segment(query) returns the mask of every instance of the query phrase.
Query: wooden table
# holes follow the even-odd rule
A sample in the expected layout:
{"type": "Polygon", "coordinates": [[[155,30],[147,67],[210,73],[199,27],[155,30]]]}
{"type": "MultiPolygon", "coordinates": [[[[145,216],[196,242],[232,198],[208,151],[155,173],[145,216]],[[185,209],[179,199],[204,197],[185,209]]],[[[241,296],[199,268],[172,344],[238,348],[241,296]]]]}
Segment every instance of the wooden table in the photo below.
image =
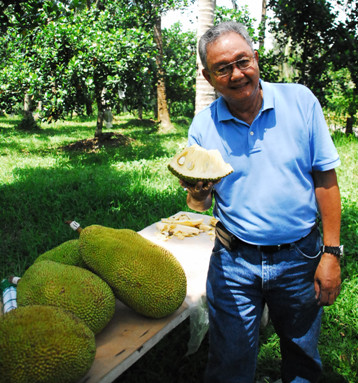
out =
{"type": "MultiPolygon", "coordinates": [[[[206,232],[194,237],[187,237],[183,240],[173,237],[164,242],[158,235],[155,223],[138,232],[144,237],[171,251],[181,264],[187,276],[187,296],[181,307],[174,313],[168,317],[161,319],[149,319],[137,314],[118,301],[116,303],[116,309],[114,317],[102,332],[96,335],[96,341],[97,349],[94,364],[80,383],[103,383],[112,382],[139,359],[166,335],[188,317],[194,313],[205,294],[205,285],[207,272],[213,241],[206,232]]],[[[209,223],[210,217],[193,213],[187,213],[193,218],[204,218],[204,223],[209,223]]]]}

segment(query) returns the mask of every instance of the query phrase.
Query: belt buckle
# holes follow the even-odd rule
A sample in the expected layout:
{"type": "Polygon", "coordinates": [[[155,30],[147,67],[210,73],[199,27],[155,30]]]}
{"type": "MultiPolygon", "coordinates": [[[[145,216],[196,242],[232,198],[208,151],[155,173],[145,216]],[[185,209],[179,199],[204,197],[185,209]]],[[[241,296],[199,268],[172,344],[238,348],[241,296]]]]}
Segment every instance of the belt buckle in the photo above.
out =
{"type": "Polygon", "coordinates": [[[277,245],[257,245],[257,249],[260,251],[269,252],[271,253],[280,251],[283,245],[281,244],[277,245]]]}

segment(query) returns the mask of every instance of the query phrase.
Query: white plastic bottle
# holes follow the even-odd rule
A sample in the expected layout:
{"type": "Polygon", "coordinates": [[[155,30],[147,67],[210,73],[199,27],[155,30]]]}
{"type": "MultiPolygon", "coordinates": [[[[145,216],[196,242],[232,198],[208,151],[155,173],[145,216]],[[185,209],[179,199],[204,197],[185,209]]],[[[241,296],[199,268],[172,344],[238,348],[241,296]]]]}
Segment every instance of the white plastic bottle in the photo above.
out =
{"type": "Polygon", "coordinates": [[[11,283],[8,279],[3,279],[0,284],[0,289],[2,293],[3,308],[3,312],[4,314],[12,310],[17,308],[17,296],[16,285],[18,281],[20,278],[16,277],[12,277],[11,283]]]}

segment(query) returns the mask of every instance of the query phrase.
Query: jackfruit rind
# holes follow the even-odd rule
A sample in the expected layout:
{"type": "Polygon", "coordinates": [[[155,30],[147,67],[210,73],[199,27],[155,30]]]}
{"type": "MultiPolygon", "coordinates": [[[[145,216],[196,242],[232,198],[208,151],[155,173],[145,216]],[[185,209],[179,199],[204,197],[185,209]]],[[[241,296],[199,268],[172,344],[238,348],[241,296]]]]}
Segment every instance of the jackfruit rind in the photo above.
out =
{"type": "Polygon", "coordinates": [[[34,263],[45,260],[49,260],[65,264],[72,265],[80,267],[86,267],[86,266],[80,255],[79,248],[79,243],[78,239],[73,239],[65,242],[61,244],[50,250],[49,250],[37,257],[34,263]]]}
{"type": "Polygon", "coordinates": [[[185,181],[190,184],[195,184],[199,181],[210,182],[208,181],[216,182],[233,172],[233,169],[230,164],[224,162],[220,152],[216,149],[207,150],[196,144],[194,144],[175,155],[168,165],[168,169],[178,178],[185,181]]]}
{"type": "Polygon", "coordinates": [[[186,275],[178,260],[167,250],[146,239],[136,232],[129,229],[115,229],[93,224],[83,229],[80,236],[80,248],[81,254],[88,267],[96,273],[110,285],[118,299],[138,313],[148,317],[157,318],[165,317],[179,308],[186,296],[186,275]]]}
{"type": "Polygon", "coordinates": [[[44,261],[35,263],[26,270],[23,276],[18,283],[17,290],[17,300],[18,306],[36,305],[48,305],[61,307],[71,312],[79,318],[83,320],[90,329],[96,334],[102,330],[108,323],[114,314],[115,308],[115,298],[113,292],[106,282],[89,270],[75,266],[67,265],[51,261],[44,261]]]}
{"type": "Polygon", "coordinates": [[[19,307],[7,313],[0,317],[0,383],[74,383],[83,377],[90,368],[94,360],[96,351],[95,337],[92,331],[80,320],[72,314],[60,308],[34,305],[34,306],[19,307]]]}

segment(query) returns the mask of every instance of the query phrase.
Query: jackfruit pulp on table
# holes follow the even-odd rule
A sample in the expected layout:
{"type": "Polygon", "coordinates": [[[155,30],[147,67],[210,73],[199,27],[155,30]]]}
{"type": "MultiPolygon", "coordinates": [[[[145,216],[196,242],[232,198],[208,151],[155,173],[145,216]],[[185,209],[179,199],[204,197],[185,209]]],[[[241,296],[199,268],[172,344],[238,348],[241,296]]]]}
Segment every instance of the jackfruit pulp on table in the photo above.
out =
{"type": "Polygon", "coordinates": [[[35,263],[26,270],[22,278],[19,280],[17,288],[17,300],[18,306],[39,305],[48,305],[61,307],[71,312],[79,318],[83,320],[90,329],[96,334],[102,330],[108,323],[114,314],[115,308],[115,298],[113,292],[106,282],[89,270],[74,266],[44,260],[40,262],[35,263]]]}
{"type": "Polygon", "coordinates": [[[34,263],[45,260],[49,260],[65,264],[77,266],[82,267],[86,267],[86,266],[82,259],[80,255],[79,248],[79,243],[78,239],[73,239],[67,241],[48,251],[44,253],[37,257],[34,263]]]}
{"type": "Polygon", "coordinates": [[[177,259],[167,250],[146,239],[136,232],[129,229],[115,229],[97,225],[93,225],[82,229],[80,236],[80,252],[88,267],[96,273],[110,285],[118,299],[137,312],[148,317],[159,318],[169,315],[179,308],[186,296],[186,275],[177,259]]]}
{"type": "Polygon", "coordinates": [[[207,150],[196,144],[186,148],[181,152],[175,155],[168,165],[168,169],[178,178],[190,184],[195,184],[199,181],[209,182],[210,181],[215,182],[228,175],[234,171],[230,164],[224,162],[220,152],[217,149],[207,150]]]}
{"type": "Polygon", "coordinates": [[[93,363],[96,351],[95,338],[93,332],[80,320],[72,314],[60,308],[49,306],[34,306],[19,307],[7,313],[0,317],[0,383],[75,383],[85,375],[93,363]]]}

